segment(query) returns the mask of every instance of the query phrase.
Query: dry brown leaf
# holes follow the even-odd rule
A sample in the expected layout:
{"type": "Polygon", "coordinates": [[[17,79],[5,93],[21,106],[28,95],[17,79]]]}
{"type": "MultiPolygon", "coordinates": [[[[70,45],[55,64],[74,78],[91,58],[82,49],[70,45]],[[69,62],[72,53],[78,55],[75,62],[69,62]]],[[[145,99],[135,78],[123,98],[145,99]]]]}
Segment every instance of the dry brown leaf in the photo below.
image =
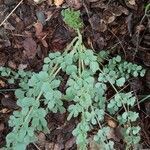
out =
{"type": "Polygon", "coordinates": [[[0,131],[3,131],[5,126],[4,125],[3,123],[0,123],[0,131]]]}
{"type": "Polygon", "coordinates": [[[116,128],[117,126],[117,122],[111,119],[108,119],[107,121],[108,125],[112,128],[116,128]]]}
{"type": "Polygon", "coordinates": [[[36,32],[36,37],[38,38],[42,38],[44,34],[43,33],[43,26],[41,22],[38,22],[34,24],[34,25],[36,32]]]}
{"type": "Polygon", "coordinates": [[[75,143],[76,142],[75,137],[73,137],[69,139],[65,144],[65,149],[69,150],[70,149],[72,148],[75,143]]]}
{"type": "Polygon", "coordinates": [[[68,5],[73,8],[77,10],[82,7],[83,1],[81,0],[66,0],[67,5],[68,5]]]}
{"type": "Polygon", "coordinates": [[[1,80],[0,81],[0,87],[5,87],[5,82],[1,80]]]}
{"type": "Polygon", "coordinates": [[[45,37],[47,33],[43,32],[43,26],[41,22],[37,22],[37,24],[36,22],[34,26],[36,31],[36,36],[42,43],[44,47],[48,47],[48,45],[44,37],[45,37]]]}
{"type": "Polygon", "coordinates": [[[12,61],[10,61],[12,60],[8,61],[8,66],[13,69],[16,69],[17,68],[16,64],[12,61]]]}
{"type": "Polygon", "coordinates": [[[112,23],[116,18],[116,16],[114,16],[114,14],[109,10],[105,10],[103,14],[103,20],[108,24],[112,23]]]}
{"type": "Polygon", "coordinates": [[[54,4],[58,7],[63,4],[64,0],[54,0],[54,4]]]}
{"type": "Polygon", "coordinates": [[[101,150],[100,145],[96,143],[93,139],[90,138],[89,141],[89,150],[101,150]]]}
{"type": "Polygon", "coordinates": [[[12,99],[8,97],[7,99],[7,97],[3,97],[1,100],[1,104],[5,107],[11,109],[18,109],[19,108],[16,103],[17,102],[12,99]]]}
{"type": "Polygon", "coordinates": [[[108,139],[112,139],[118,142],[120,141],[120,138],[116,136],[115,131],[114,129],[110,128],[110,130],[107,136],[108,139]]]}
{"type": "Polygon", "coordinates": [[[33,38],[26,38],[23,42],[23,46],[25,50],[24,52],[26,56],[30,59],[34,58],[36,54],[37,50],[36,51],[37,45],[33,38]]]}

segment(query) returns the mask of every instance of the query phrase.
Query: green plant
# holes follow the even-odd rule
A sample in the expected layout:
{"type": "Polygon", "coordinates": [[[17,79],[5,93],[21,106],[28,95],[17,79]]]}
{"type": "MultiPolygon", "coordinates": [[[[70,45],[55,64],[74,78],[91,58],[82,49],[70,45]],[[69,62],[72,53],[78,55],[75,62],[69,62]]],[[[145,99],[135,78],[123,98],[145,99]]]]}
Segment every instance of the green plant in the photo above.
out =
{"type": "Polygon", "coordinates": [[[75,11],[72,9],[69,8],[61,11],[63,12],[61,13],[63,17],[64,22],[70,27],[74,29],[74,30],[78,30],[82,28],[83,27],[83,23],[80,17],[80,11],[75,11]]]}
{"type": "Polygon", "coordinates": [[[20,110],[16,111],[10,116],[9,125],[13,128],[6,138],[7,143],[6,148],[8,150],[16,150],[25,149],[28,144],[37,140],[36,135],[36,131],[42,131],[49,132],[49,131],[45,117],[49,111],[55,113],[68,111],[69,114],[67,120],[69,120],[74,117],[80,117],[80,121],[72,133],[76,138],[76,142],[80,150],[86,150],[88,143],[88,134],[98,124],[99,128],[97,132],[94,136],[94,140],[101,145],[102,149],[110,150],[114,149],[114,142],[108,139],[110,128],[104,125],[105,112],[107,112],[114,117],[116,117],[119,123],[123,128],[124,141],[125,141],[128,147],[132,147],[140,141],[139,132],[140,128],[133,125],[138,117],[137,113],[132,111],[132,107],[136,103],[136,99],[131,92],[126,93],[122,92],[118,92],[118,89],[125,85],[130,76],[134,76],[135,77],[144,75],[145,71],[142,67],[122,60],[120,56],[116,56],[111,59],[106,51],[102,51],[97,55],[91,49],[87,49],[83,44],[82,37],[79,30],[80,28],[79,13],[69,9],[66,9],[64,14],[64,19],[66,23],[77,31],[78,35],[65,50],[63,53],[57,52],[49,54],[44,60],[43,70],[38,73],[33,73],[22,71],[17,73],[7,68],[0,68],[0,74],[4,77],[10,77],[12,73],[11,79],[15,79],[15,76],[19,83],[19,87],[15,92],[18,106],[20,106],[20,110]],[[60,84],[63,79],[61,77],[60,71],[65,72],[68,76],[65,93],[62,93],[59,89],[60,84]],[[110,84],[116,93],[108,102],[107,98],[107,90],[110,84]],[[66,110],[63,106],[63,101],[67,101],[71,103],[66,110]],[[72,20],[68,22],[68,18],[72,19],[74,16],[75,25],[72,20]],[[124,111],[118,114],[116,114],[122,107],[124,111]],[[71,11],[71,14],[67,13],[71,11]]]}

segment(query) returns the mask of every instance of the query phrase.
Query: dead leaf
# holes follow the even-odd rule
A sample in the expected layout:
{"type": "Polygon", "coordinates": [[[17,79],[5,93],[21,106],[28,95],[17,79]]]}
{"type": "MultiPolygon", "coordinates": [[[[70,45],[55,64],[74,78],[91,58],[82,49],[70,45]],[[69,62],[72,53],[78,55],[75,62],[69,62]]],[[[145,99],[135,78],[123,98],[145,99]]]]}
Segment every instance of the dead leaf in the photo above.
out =
{"type": "Polygon", "coordinates": [[[102,19],[98,16],[100,15],[94,14],[89,20],[93,29],[96,31],[103,32],[107,30],[107,26],[103,19],[102,19]]]}
{"type": "Polygon", "coordinates": [[[48,149],[51,150],[62,150],[62,148],[60,144],[55,143],[51,142],[50,144],[49,142],[48,149]]]}
{"type": "Polygon", "coordinates": [[[48,47],[48,45],[45,39],[45,38],[47,34],[48,33],[43,32],[43,27],[42,23],[38,21],[34,26],[36,31],[36,37],[40,40],[44,47],[48,47]]]}
{"type": "Polygon", "coordinates": [[[16,29],[7,21],[4,23],[4,28],[8,30],[12,30],[12,31],[16,29]]]}
{"type": "Polygon", "coordinates": [[[145,104],[145,107],[147,115],[150,115],[150,100],[149,98],[149,102],[148,100],[145,104]]]}
{"type": "Polygon", "coordinates": [[[111,128],[116,128],[117,126],[117,122],[112,119],[108,118],[110,119],[106,120],[108,124],[111,128]]]}
{"type": "Polygon", "coordinates": [[[26,38],[23,42],[23,46],[25,50],[24,52],[25,54],[29,59],[33,59],[35,57],[37,50],[36,51],[37,45],[33,38],[26,38]]]}
{"type": "Polygon", "coordinates": [[[8,66],[13,69],[16,69],[17,68],[16,64],[12,61],[10,61],[12,60],[8,61],[8,66]]]}
{"type": "Polygon", "coordinates": [[[27,68],[27,64],[19,64],[18,69],[19,69],[23,70],[27,68]]]}
{"type": "Polygon", "coordinates": [[[136,33],[138,33],[138,34],[145,30],[145,27],[142,23],[140,26],[139,24],[136,28],[136,33]]]}
{"type": "Polygon", "coordinates": [[[128,15],[129,15],[129,10],[122,6],[119,6],[119,8],[122,12],[123,14],[128,15]]]}
{"type": "Polygon", "coordinates": [[[147,70],[145,77],[146,75],[146,84],[149,89],[150,89],[150,70],[147,70]]]}
{"type": "Polygon", "coordinates": [[[55,3],[56,7],[59,7],[63,4],[64,0],[54,0],[54,5],[55,3]]]}
{"type": "Polygon", "coordinates": [[[46,139],[45,134],[42,132],[40,132],[37,137],[39,138],[37,139],[41,142],[44,142],[46,139]]]}
{"type": "Polygon", "coordinates": [[[38,22],[34,24],[35,29],[36,33],[36,37],[38,38],[42,38],[44,34],[43,33],[43,26],[41,22],[38,22]]]}
{"type": "Polygon", "coordinates": [[[66,3],[71,7],[77,10],[82,7],[82,1],[80,0],[66,0],[66,3]]]}
{"type": "Polygon", "coordinates": [[[6,85],[4,81],[0,80],[0,87],[5,87],[5,85],[6,85]]]}
{"type": "Polygon", "coordinates": [[[52,0],[47,0],[48,5],[52,5],[52,0]]]}
{"type": "Polygon", "coordinates": [[[95,142],[91,137],[89,140],[89,150],[100,150],[101,149],[100,145],[95,142]]]}
{"type": "Polygon", "coordinates": [[[109,10],[105,10],[103,14],[103,18],[104,16],[103,20],[108,24],[112,23],[116,18],[116,16],[109,10]]]}
{"type": "Polygon", "coordinates": [[[135,0],[129,0],[129,4],[134,5],[136,4],[135,0]]]}
{"type": "Polygon", "coordinates": [[[4,129],[4,124],[2,123],[0,123],[0,131],[3,131],[4,129]]]}
{"type": "Polygon", "coordinates": [[[10,111],[10,110],[6,108],[5,108],[1,110],[0,109],[0,113],[4,113],[3,114],[11,112],[10,111]]]}
{"type": "Polygon", "coordinates": [[[73,137],[69,139],[65,144],[65,149],[68,150],[73,147],[73,146],[76,142],[76,141],[75,137],[73,137]]]}
{"type": "Polygon", "coordinates": [[[144,55],[142,57],[144,64],[148,67],[150,67],[150,53],[144,53],[144,55]]]}
{"type": "Polygon", "coordinates": [[[136,4],[135,0],[127,0],[129,1],[125,1],[126,6],[130,8],[131,9],[137,10],[138,9],[138,5],[136,4]]]}
{"type": "Polygon", "coordinates": [[[0,66],[4,66],[7,61],[7,55],[6,57],[5,53],[1,53],[0,51],[0,57],[1,55],[0,60],[0,66]]]}
{"type": "Polygon", "coordinates": [[[39,4],[43,2],[44,1],[46,0],[34,0],[35,3],[39,4]]]}
{"type": "Polygon", "coordinates": [[[3,106],[8,108],[11,109],[18,109],[19,108],[14,100],[10,98],[6,98],[4,96],[1,100],[1,102],[3,106]]]}
{"type": "Polygon", "coordinates": [[[120,141],[120,138],[116,136],[115,131],[114,129],[110,128],[110,130],[107,136],[108,139],[112,139],[118,142],[120,141]]]}

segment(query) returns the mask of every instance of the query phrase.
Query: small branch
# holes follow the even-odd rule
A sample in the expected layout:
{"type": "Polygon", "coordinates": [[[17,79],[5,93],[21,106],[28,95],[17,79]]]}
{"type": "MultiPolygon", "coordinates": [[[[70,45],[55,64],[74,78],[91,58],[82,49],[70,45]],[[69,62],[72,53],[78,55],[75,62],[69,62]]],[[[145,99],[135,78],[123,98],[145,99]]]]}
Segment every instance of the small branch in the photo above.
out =
{"type": "Polygon", "coordinates": [[[12,14],[21,4],[23,1],[24,0],[21,0],[11,12],[5,19],[1,22],[0,27],[3,25],[12,14]]]}

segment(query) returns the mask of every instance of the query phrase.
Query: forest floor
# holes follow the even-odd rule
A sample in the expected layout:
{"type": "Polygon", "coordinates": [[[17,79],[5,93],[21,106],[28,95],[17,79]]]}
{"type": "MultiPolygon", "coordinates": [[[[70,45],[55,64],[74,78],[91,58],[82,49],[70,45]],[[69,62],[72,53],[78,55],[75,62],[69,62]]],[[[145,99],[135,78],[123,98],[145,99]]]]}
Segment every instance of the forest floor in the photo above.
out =
{"type": "MultiPolygon", "coordinates": [[[[43,60],[49,52],[62,51],[71,41],[76,35],[74,31],[69,29],[63,22],[61,14],[61,10],[68,7],[72,7],[76,10],[80,10],[84,25],[82,32],[85,47],[94,49],[97,53],[103,50],[109,50],[112,55],[119,54],[126,60],[143,66],[147,71],[144,78],[135,78],[129,82],[129,87],[139,99],[141,95],[148,95],[150,92],[150,17],[149,19],[150,13],[145,11],[145,7],[150,1],[148,0],[86,0],[82,1],[78,0],[61,0],[52,2],[51,0],[46,0],[40,4],[35,4],[33,0],[24,0],[12,14],[12,11],[20,1],[18,0],[0,0],[0,24],[0,66],[6,66],[16,70],[20,68],[37,72],[41,70],[43,64],[43,60]],[[10,17],[4,22],[2,21],[11,13],[10,17]]],[[[57,114],[49,114],[47,117],[48,125],[51,129],[51,134],[47,134],[39,133],[38,136],[39,141],[35,145],[31,143],[28,147],[29,150],[47,149],[54,150],[76,150],[75,138],[70,134],[75,127],[75,120],[73,120],[66,122],[66,114],[63,115],[55,113],[57,114]]],[[[17,109],[16,101],[13,97],[13,92],[10,91],[2,92],[1,89],[13,88],[13,85],[6,84],[4,85],[2,80],[0,77],[0,147],[5,146],[5,137],[11,130],[8,125],[8,120],[13,111],[17,109]]],[[[150,99],[148,99],[135,108],[140,115],[140,119],[138,123],[141,128],[141,144],[143,148],[150,149],[150,99]]],[[[118,149],[122,150],[120,139],[115,142],[118,143],[118,149]]],[[[96,150],[92,146],[88,149],[96,150]]]]}

